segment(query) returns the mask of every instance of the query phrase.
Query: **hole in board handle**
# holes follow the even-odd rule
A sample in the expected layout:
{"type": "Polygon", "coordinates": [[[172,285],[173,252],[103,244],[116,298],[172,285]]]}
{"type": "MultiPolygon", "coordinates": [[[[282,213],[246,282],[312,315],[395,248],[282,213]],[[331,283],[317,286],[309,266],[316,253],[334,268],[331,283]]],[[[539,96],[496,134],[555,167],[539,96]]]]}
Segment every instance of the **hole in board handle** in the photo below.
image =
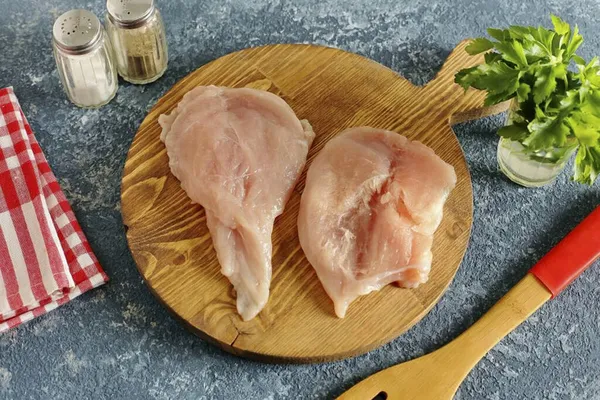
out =
{"type": "Polygon", "coordinates": [[[388,397],[387,393],[385,391],[381,391],[375,397],[374,396],[372,400],[386,400],[388,397]]]}

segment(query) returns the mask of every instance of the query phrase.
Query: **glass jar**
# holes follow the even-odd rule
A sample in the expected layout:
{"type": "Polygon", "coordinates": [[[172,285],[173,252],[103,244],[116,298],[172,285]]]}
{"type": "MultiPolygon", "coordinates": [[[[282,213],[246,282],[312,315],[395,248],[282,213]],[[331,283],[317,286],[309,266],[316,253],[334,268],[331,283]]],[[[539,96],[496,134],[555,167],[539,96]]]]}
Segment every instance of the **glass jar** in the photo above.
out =
{"type": "Polygon", "coordinates": [[[114,97],[118,87],[118,77],[109,40],[98,18],[92,13],[86,10],[71,10],[61,15],[55,22],[53,28],[53,52],[62,86],[67,96],[75,105],[86,108],[93,108],[101,106],[107,103],[114,97]]]}
{"type": "Polygon", "coordinates": [[[118,72],[125,80],[135,84],[143,84],[155,81],[163,75],[167,67],[168,61],[168,52],[163,21],[160,13],[154,5],[154,0],[107,0],[107,14],[106,19],[107,31],[114,48],[118,72]]]}
{"type": "MultiPolygon", "coordinates": [[[[551,149],[547,151],[539,151],[532,153],[520,142],[500,137],[497,153],[498,164],[500,169],[509,179],[518,184],[527,187],[539,187],[553,182],[561,171],[565,168],[566,164],[578,147],[575,139],[570,140],[564,147],[551,149]]],[[[506,125],[512,124],[515,119],[519,118],[516,112],[518,109],[518,103],[515,98],[511,103],[507,116],[506,125]]]]}

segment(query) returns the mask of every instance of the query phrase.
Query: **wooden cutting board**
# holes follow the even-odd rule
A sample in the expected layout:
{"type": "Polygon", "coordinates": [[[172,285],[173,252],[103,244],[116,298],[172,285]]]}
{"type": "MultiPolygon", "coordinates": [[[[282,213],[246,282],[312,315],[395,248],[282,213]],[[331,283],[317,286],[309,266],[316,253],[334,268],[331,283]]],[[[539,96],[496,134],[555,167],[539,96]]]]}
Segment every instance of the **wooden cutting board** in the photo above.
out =
{"type": "Polygon", "coordinates": [[[276,45],[247,49],[222,57],[189,74],[160,99],[141,124],[129,151],[122,180],[122,212],[129,245],[140,272],[151,290],[170,312],[193,332],[232,353],[267,361],[315,362],[345,358],[366,352],[396,338],[422,318],[435,304],[453,279],[467,247],[472,221],[472,188],[467,164],[451,124],[504,111],[507,104],[482,109],[484,94],[476,91],[465,92],[452,81],[457,70],[480,63],[482,58],[467,56],[464,41],[451,54],[435,79],[423,87],[416,87],[389,69],[371,60],[337,49],[308,45],[276,45]],[[228,280],[222,275],[205,221],[203,207],[192,204],[169,170],[166,149],[159,139],[158,115],[171,112],[187,91],[196,86],[209,84],[233,87],[250,87],[270,91],[285,99],[301,119],[307,118],[314,128],[316,139],[309,153],[309,163],[328,140],[346,128],[365,125],[395,131],[429,146],[456,170],[459,182],[447,201],[443,221],[434,238],[434,259],[429,282],[413,290],[390,286],[354,301],[345,319],[335,317],[333,305],[300,248],[296,226],[300,198],[304,185],[304,173],[282,216],[276,220],[273,237],[273,276],[270,299],[265,309],[253,320],[244,323],[236,312],[235,295],[228,280]]]}

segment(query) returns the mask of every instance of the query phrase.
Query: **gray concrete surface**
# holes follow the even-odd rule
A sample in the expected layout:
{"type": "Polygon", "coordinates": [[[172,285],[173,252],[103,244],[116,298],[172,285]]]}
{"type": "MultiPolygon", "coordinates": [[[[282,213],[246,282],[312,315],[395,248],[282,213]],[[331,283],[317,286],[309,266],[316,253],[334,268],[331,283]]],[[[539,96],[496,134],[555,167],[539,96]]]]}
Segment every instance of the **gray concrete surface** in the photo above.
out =
{"type": "MultiPolygon", "coordinates": [[[[104,2],[65,0],[0,0],[0,87],[13,85],[37,136],[98,257],[112,279],[108,285],[82,296],[52,313],[0,336],[0,399],[329,399],[376,371],[436,349],[467,328],[523,276],[527,269],[600,202],[600,185],[588,189],[570,182],[565,172],[555,184],[542,189],[523,189],[509,182],[497,171],[495,153],[500,116],[455,127],[471,168],[475,198],[474,224],[470,246],[455,280],[438,305],[408,333],[382,348],[349,360],[319,365],[268,365],[237,358],[214,347],[185,331],[154,299],[141,280],[126,245],[119,208],[119,184],[126,153],[134,133],[148,109],[174,82],[213,58],[250,46],[284,42],[309,42],[339,47],[378,60],[417,84],[430,80],[452,47],[462,39],[483,34],[486,27],[513,24],[548,24],[551,11],[580,26],[586,41],[582,47],[585,57],[600,53],[598,34],[599,1],[595,0],[507,0],[500,2],[489,0],[307,0],[159,1],[167,27],[171,61],[165,77],[147,87],[122,84],[114,101],[100,110],[88,111],[71,106],[61,91],[50,48],[52,22],[62,12],[72,8],[87,8],[103,16],[104,2]]],[[[555,300],[546,305],[489,353],[462,384],[456,399],[600,399],[600,265],[595,265],[555,300]]]]}

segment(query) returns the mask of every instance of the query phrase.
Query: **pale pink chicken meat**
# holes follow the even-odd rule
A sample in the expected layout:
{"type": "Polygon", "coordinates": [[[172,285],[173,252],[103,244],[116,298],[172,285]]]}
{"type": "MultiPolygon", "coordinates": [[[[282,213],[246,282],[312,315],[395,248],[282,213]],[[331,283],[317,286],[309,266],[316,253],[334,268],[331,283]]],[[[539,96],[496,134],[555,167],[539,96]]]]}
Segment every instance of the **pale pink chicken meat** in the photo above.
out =
{"type": "Polygon", "coordinates": [[[299,120],[286,102],[272,93],[246,88],[235,89],[209,86],[195,88],[186,94],[173,112],[158,118],[162,129],[161,138],[165,143],[172,173],[181,181],[181,185],[192,201],[200,204],[205,208],[208,226],[223,274],[231,281],[237,292],[237,310],[244,320],[252,319],[262,310],[268,300],[271,277],[272,235],[274,220],[282,212],[305,165],[307,154],[315,136],[308,122],[299,120]]]}
{"type": "Polygon", "coordinates": [[[310,166],[300,206],[298,229],[301,246],[334,304],[337,317],[344,317],[351,302],[360,296],[379,289],[395,281],[402,287],[413,288],[427,281],[432,261],[433,234],[442,220],[444,203],[457,182],[454,169],[435,154],[433,150],[419,142],[411,141],[397,133],[368,127],[349,128],[327,143],[310,166]]]}

